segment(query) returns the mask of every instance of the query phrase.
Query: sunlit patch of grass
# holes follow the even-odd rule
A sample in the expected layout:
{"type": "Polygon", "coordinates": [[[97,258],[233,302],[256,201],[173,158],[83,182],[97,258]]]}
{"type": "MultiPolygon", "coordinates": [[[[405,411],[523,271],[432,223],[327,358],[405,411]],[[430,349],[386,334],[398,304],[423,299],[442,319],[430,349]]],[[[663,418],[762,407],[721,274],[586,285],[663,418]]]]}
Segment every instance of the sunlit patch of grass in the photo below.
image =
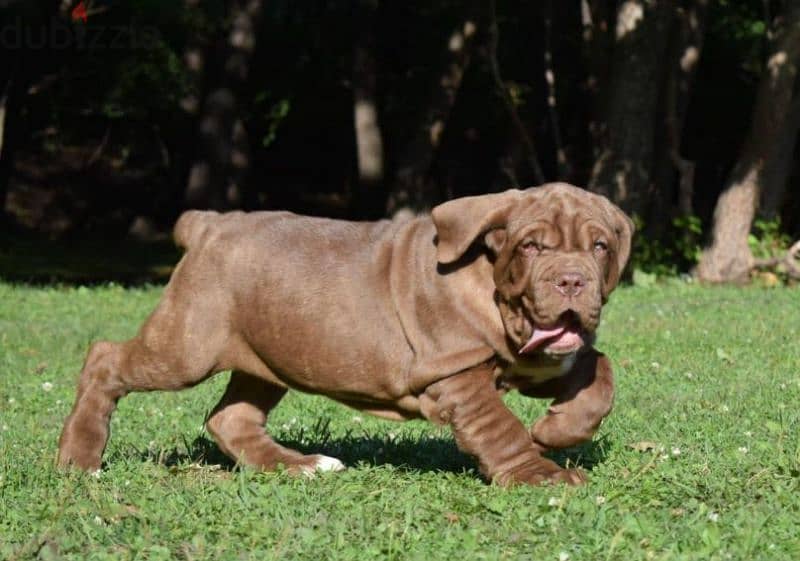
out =
{"type": "MultiPolygon", "coordinates": [[[[53,469],[58,433],[74,397],[75,379],[88,343],[97,338],[123,339],[131,336],[158,299],[161,287],[34,287],[0,283],[0,559],[472,559],[599,560],[603,559],[776,560],[800,558],[797,521],[800,515],[800,289],[704,288],[679,283],[618,289],[606,309],[598,345],[614,361],[618,392],[615,407],[594,443],[554,455],[559,462],[580,464],[591,472],[589,484],[579,489],[560,487],[502,489],[484,484],[471,461],[455,448],[448,431],[419,421],[399,424],[372,418],[319,397],[291,393],[270,418],[270,431],[284,444],[341,458],[350,469],[309,479],[240,469],[219,452],[201,423],[224,389],[226,374],[182,393],[135,394],[123,400],[112,422],[112,435],[103,469],[96,477],[53,469]]],[[[543,411],[545,403],[512,394],[507,402],[527,424],[543,411]]]]}

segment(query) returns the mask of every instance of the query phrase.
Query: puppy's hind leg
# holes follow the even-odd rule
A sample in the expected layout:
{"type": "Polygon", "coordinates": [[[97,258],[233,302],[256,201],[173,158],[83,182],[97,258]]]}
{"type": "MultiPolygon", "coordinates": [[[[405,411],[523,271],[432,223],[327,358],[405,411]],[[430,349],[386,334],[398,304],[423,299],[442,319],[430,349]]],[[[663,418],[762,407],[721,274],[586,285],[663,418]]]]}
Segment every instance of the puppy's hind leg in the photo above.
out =
{"type": "Polygon", "coordinates": [[[273,409],[286,393],[286,388],[278,386],[259,377],[234,370],[225,393],[207,420],[207,428],[223,451],[234,460],[264,470],[273,470],[281,466],[294,473],[312,474],[316,471],[341,471],[345,466],[337,459],[322,455],[305,455],[276,443],[265,431],[265,425],[269,411],[273,409]]]}
{"type": "Polygon", "coordinates": [[[109,434],[109,422],[118,400],[132,391],[177,390],[195,385],[221,369],[218,362],[228,337],[225,323],[218,321],[219,312],[202,302],[219,303],[219,299],[197,297],[201,305],[188,301],[194,295],[184,296],[173,287],[168,286],[162,301],[144,325],[136,337],[124,343],[98,342],[91,346],[80,375],[75,403],[62,431],[59,443],[58,464],[63,467],[73,465],[86,470],[99,470],[109,434]]]}

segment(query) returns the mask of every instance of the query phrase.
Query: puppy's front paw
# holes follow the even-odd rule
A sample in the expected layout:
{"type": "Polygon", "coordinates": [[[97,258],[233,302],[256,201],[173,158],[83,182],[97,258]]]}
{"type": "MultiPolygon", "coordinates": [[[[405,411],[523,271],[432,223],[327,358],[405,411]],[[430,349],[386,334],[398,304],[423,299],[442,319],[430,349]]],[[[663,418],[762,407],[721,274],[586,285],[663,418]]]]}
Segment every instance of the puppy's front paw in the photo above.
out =
{"type": "Polygon", "coordinates": [[[519,465],[495,477],[494,481],[498,484],[504,486],[511,486],[520,484],[537,485],[563,483],[570,485],[583,485],[586,481],[586,475],[582,470],[561,468],[558,464],[544,458],[538,458],[519,465]]]}

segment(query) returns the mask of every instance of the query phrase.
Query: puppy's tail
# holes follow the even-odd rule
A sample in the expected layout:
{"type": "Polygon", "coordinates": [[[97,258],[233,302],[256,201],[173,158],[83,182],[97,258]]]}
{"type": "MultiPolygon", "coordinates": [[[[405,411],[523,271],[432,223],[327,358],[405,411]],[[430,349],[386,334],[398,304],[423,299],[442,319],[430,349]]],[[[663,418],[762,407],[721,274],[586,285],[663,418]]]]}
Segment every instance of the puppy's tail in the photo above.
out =
{"type": "Polygon", "coordinates": [[[175,225],[173,235],[175,243],[180,247],[187,250],[198,244],[206,232],[208,228],[220,215],[217,211],[206,211],[190,210],[182,213],[175,225]]]}

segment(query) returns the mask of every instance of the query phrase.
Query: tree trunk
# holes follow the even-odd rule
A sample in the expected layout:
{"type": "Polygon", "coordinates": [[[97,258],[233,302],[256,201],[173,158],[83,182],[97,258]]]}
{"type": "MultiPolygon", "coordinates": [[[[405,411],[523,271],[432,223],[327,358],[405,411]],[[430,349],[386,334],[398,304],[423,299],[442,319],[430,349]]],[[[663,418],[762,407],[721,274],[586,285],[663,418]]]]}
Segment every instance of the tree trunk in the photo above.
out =
{"type": "Polygon", "coordinates": [[[222,64],[217,84],[211,88],[203,103],[200,117],[198,147],[195,160],[190,169],[185,194],[185,206],[193,208],[208,208],[223,210],[240,207],[244,199],[244,190],[250,165],[249,143],[244,125],[240,119],[240,94],[248,78],[250,61],[256,42],[256,29],[263,7],[262,0],[237,0],[230,3],[232,25],[223,51],[222,64]]]}
{"type": "Polygon", "coordinates": [[[601,116],[606,101],[605,96],[608,90],[608,83],[611,64],[611,56],[613,52],[612,14],[607,0],[581,0],[583,55],[586,67],[586,76],[584,87],[590,103],[589,134],[593,141],[593,147],[600,148],[601,142],[602,121],[601,116]]]}
{"type": "Polygon", "coordinates": [[[608,196],[630,213],[642,216],[651,190],[654,147],[658,102],[666,66],[664,62],[668,33],[673,12],[674,0],[627,0],[620,3],[617,13],[610,82],[603,122],[600,128],[601,146],[589,183],[590,189],[608,196]]]}
{"type": "MultiPolygon", "coordinates": [[[[568,177],[569,182],[581,185],[588,185],[593,165],[597,160],[603,147],[604,115],[607,100],[609,76],[613,51],[613,22],[614,16],[613,3],[608,0],[581,0],[579,4],[580,30],[581,44],[571,46],[580,68],[580,80],[577,95],[572,95],[568,103],[571,109],[563,114],[564,130],[568,131],[567,156],[571,173],[568,177]]],[[[576,12],[564,3],[554,4],[557,14],[566,12],[566,17],[575,18],[576,12]]]]}
{"type": "Polygon", "coordinates": [[[646,233],[654,239],[662,239],[672,218],[676,216],[688,216],[693,214],[692,202],[695,164],[681,156],[681,141],[690,95],[703,46],[708,0],[693,0],[684,7],[677,8],[673,22],[673,27],[667,52],[668,72],[663,95],[663,109],[664,113],[661,148],[658,152],[654,174],[654,191],[647,215],[649,219],[646,225],[646,233]]]}
{"type": "Polygon", "coordinates": [[[0,97],[0,229],[4,227],[7,219],[5,206],[13,161],[11,154],[12,139],[11,126],[6,126],[9,106],[9,98],[13,84],[13,76],[4,76],[6,81],[4,89],[0,97]]]}
{"type": "Polygon", "coordinates": [[[545,0],[543,4],[544,26],[544,58],[545,80],[547,88],[547,98],[548,114],[555,152],[557,169],[557,179],[566,180],[572,176],[572,165],[568,160],[561,133],[561,126],[558,109],[558,101],[556,83],[556,76],[553,59],[553,43],[552,38],[554,14],[553,0],[545,0]]]}
{"type": "MultiPolygon", "coordinates": [[[[531,185],[544,183],[546,179],[542,169],[536,145],[527,127],[521,118],[507,86],[502,76],[497,54],[499,39],[499,32],[496,15],[496,6],[493,0],[482,1],[479,17],[474,50],[482,62],[481,66],[488,75],[494,90],[493,94],[500,103],[511,128],[511,134],[506,147],[499,157],[497,163],[498,174],[494,188],[506,189],[510,187],[523,188],[531,185]]],[[[551,69],[549,74],[553,88],[549,95],[553,101],[551,117],[555,116],[555,94],[554,89],[555,79],[551,69]]],[[[558,127],[557,117],[550,123],[558,127]]],[[[546,52],[544,57],[549,57],[550,53],[546,52]]],[[[558,133],[554,133],[554,137],[558,137],[558,133]]],[[[560,141],[555,143],[560,146],[560,141]]]]}
{"type": "Polygon", "coordinates": [[[377,66],[375,54],[375,39],[374,30],[376,5],[362,7],[362,23],[357,27],[359,34],[354,48],[352,77],[354,104],[354,122],[358,176],[358,184],[353,203],[355,215],[359,218],[377,218],[385,204],[383,188],[385,161],[382,135],[379,120],[377,81],[377,66]]]}
{"type": "MultiPolygon", "coordinates": [[[[9,221],[6,211],[6,203],[9,183],[13,174],[15,157],[18,146],[24,141],[26,124],[23,115],[23,110],[30,87],[45,73],[48,66],[55,66],[64,54],[47,46],[35,49],[24,43],[15,47],[9,45],[0,50],[0,227],[7,225],[9,221]]],[[[7,25],[21,25],[20,33],[25,36],[37,29],[45,29],[48,35],[52,26],[57,20],[62,4],[51,0],[50,2],[21,4],[14,6],[17,11],[8,20],[0,18],[0,27],[7,25]]]]}
{"type": "Polygon", "coordinates": [[[785,199],[787,182],[792,170],[800,123],[800,100],[796,96],[788,113],[782,131],[776,143],[775,154],[768,163],[765,169],[760,203],[758,211],[759,216],[767,220],[774,220],[778,218],[785,199]]]}
{"type": "Polygon", "coordinates": [[[520,117],[513,100],[502,77],[497,56],[497,50],[499,39],[499,33],[496,15],[496,8],[494,0],[488,0],[483,3],[483,9],[480,20],[481,33],[485,34],[485,40],[480,43],[479,50],[486,61],[494,84],[495,90],[511,123],[518,142],[518,154],[522,157],[530,170],[536,183],[540,184],[546,181],[539,159],[537,150],[534,141],[527,128],[520,117]]]}
{"type": "Polygon", "coordinates": [[[703,253],[695,272],[700,280],[708,282],[746,282],[754,260],[748,245],[748,237],[759,199],[765,189],[777,189],[778,180],[785,181],[786,175],[771,172],[781,158],[781,142],[786,136],[786,129],[793,111],[793,92],[800,62],[800,0],[786,1],[784,13],[776,19],[771,52],[761,79],[755,103],[750,130],[744,143],[738,160],[715,207],[711,244],[703,253]]]}
{"type": "Polygon", "coordinates": [[[432,166],[465,72],[470,62],[472,42],[476,31],[476,26],[471,17],[467,17],[449,36],[442,69],[437,73],[430,100],[410,141],[399,155],[394,181],[386,208],[391,215],[402,211],[417,211],[426,209],[433,205],[440,197],[430,175],[432,166]]]}

